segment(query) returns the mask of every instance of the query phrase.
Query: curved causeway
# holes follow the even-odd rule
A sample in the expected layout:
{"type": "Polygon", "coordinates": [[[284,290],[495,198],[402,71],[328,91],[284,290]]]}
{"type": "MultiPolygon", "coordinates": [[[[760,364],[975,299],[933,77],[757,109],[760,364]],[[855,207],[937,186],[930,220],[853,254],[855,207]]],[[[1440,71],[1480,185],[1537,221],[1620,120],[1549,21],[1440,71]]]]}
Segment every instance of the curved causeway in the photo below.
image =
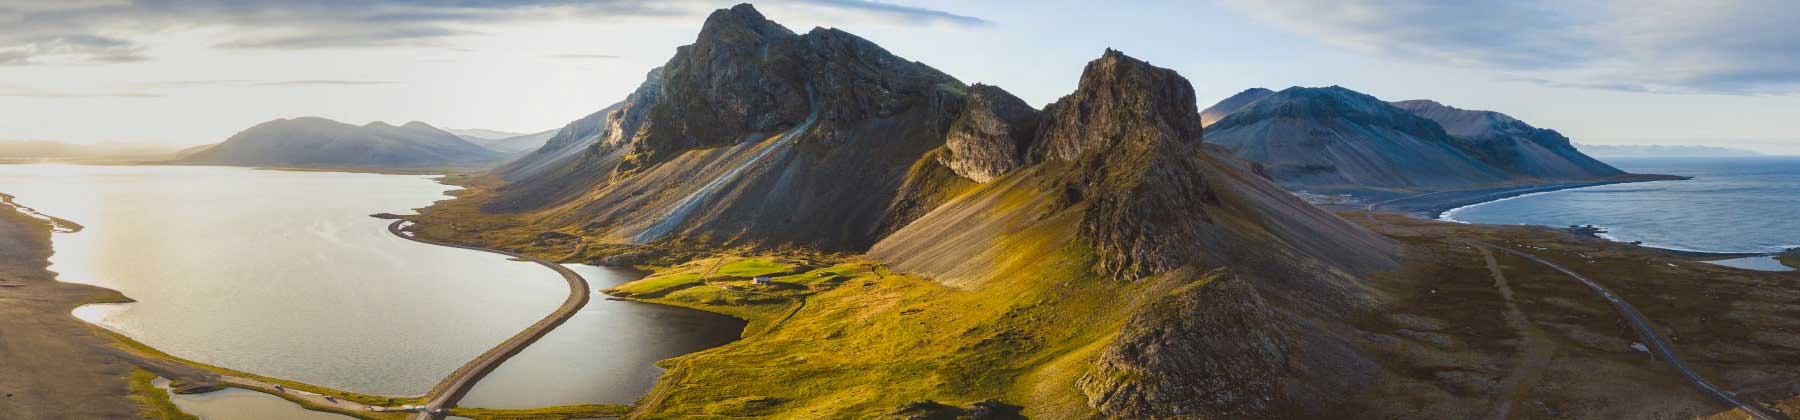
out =
{"type": "Polygon", "coordinates": [[[427,394],[427,402],[411,419],[434,420],[442,418],[441,410],[455,404],[482,378],[506,360],[525,348],[570,318],[588,303],[590,294],[588,282],[577,273],[561,265],[537,258],[515,253],[491,249],[425,240],[401,232],[401,226],[404,220],[392,222],[388,227],[389,232],[401,238],[427,244],[493,253],[537,263],[556,271],[569,283],[570,295],[555,311],[459,368],[444,379],[427,394]]]}

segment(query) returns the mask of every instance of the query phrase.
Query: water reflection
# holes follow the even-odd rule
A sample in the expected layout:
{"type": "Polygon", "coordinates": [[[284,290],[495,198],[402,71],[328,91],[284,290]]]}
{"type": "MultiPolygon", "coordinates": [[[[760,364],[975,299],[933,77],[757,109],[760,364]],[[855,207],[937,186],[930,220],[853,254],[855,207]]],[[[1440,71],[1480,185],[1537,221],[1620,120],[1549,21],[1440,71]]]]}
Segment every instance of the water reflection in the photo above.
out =
{"type": "MultiPolygon", "coordinates": [[[[737,338],[746,323],[736,318],[689,309],[634,302],[607,300],[604,294],[594,294],[589,304],[568,321],[499,367],[474,388],[460,405],[471,407],[511,408],[602,403],[632,404],[653,386],[663,370],[653,365],[656,361],[724,344],[737,338]]],[[[582,274],[595,289],[604,289],[640,278],[643,274],[627,269],[569,264],[570,268],[582,274]]]]}

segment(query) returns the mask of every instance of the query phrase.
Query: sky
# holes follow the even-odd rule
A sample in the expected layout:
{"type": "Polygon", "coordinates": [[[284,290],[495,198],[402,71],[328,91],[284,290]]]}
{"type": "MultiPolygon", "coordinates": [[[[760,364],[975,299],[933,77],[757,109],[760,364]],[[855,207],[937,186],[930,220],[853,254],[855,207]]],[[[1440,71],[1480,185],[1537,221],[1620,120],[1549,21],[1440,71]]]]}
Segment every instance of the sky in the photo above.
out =
{"type": "MultiPolygon", "coordinates": [[[[1800,24],[1800,9],[1783,0],[1489,1],[1266,0],[978,2],[927,0],[781,0],[755,3],[766,16],[800,33],[816,26],[841,28],[966,81],[998,85],[1039,106],[1073,90],[1084,64],[1110,47],[1181,73],[1194,84],[1201,108],[1247,88],[1340,85],[1388,100],[1431,99],[1460,108],[1497,110],[1588,144],[1680,144],[1734,147],[1774,154],[1800,154],[1800,24]]],[[[278,118],[319,116],[351,123],[424,121],[440,127],[532,132],[553,129],[620,100],[680,46],[692,42],[707,12],[733,3],[696,0],[236,0],[0,0],[0,139],[193,145],[218,142],[251,125],[278,118]]]]}

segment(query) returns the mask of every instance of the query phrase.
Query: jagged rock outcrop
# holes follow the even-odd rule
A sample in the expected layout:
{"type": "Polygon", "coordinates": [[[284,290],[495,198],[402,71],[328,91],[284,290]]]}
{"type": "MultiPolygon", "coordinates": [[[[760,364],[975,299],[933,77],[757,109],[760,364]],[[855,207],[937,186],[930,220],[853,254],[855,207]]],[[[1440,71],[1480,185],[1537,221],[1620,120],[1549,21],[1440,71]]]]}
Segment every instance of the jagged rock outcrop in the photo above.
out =
{"type": "Polygon", "coordinates": [[[1078,90],[1046,108],[1047,119],[1034,146],[1034,156],[1046,160],[1073,161],[1090,151],[1106,149],[1113,146],[1138,147],[1173,142],[1199,144],[1201,136],[1201,125],[1198,118],[1191,84],[1174,71],[1155,67],[1109,48],[1101,58],[1089,63],[1083,73],[1078,90]]]}
{"type": "Polygon", "coordinates": [[[1210,282],[1192,285],[1163,298],[1134,315],[1077,384],[1094,407],[1109,418],[1217,419],[1234,418],[1317,418],[1329,415],[1322,403],[1371,383],[1380,367],[1349,343],[1317,329],[1311,322],[1278,311],[1250,283],[1229,273],[1210,282]]]}
{"type": "Polygon", "coordinates": [[[1290,87],[1247,104],[1208,127],[1208,143],[1223,145],[1239,157],[1263,164],[1266,173],[1282,185],[1296,190],[1342,187],[1462,187],[1510,181],[1512,175],[1472,155],[1436,123],[1370,96],[1338,86],[1319,88],[1290,87]]]}
{"type": "MultiPolygon", "coordinates": [[[[1092,248],[1094,271],[1123,281],[1158,275],[1189,264],[1256,264],[1274,270],[1307,265],[1287,258],[1316,258],[1354,271],[1378,271],[1393,266],[1393,243],[1299,200],[1258,175],[1246,172],[1234,158],[1212,156],[1216,151],[1205,146],[1190,83],[1179,74],[1110,50],[1087,66],[1077,90],[1046,109],[1024,178],[935,210],[873,247],[870,254],[904,269],[950,279],[971,277],[981,259],[968,257],[991,251],[981,249],[1012,230],[1060,217],[1055,213],[1080,212],[1074,239],[1092,248]],[[1033,210],[983,208],[1019,200],[984,196],[1021,194],[1020,189],[1038,190],[1033,200],[1055,202],[1033,210]],[[1264,243],[1272,249],[1252,250],[1248,242],[1264,243]]],[[[1321,294],[1343,295],[1344,279],[1333,279],[1321,294]]],[[[1297,270],[1292,277],[1306,277],[1297,270]]]]}
{"type": "Polygon", "coordinates": [[[1201,113],[1202,125],[1209,126],[1228,115],[1255,101],[1275,93],[1274,91],[1264,88],[1257,87],[1248,89],[1225,99],[1205,109],[1201,113]]]}
{"type": "Polygon", "coordinates": [[[986,183],[1006,173],[1024,166],[1028,149],[1035,137],[1040,120],[1040,112],[1015,96],[996,86],[976,84],[969,88],[965,107],[950,128],[946,143],[949,153],[942,157],[943,163],[959,175],[981,183],[986,183]]]}
{"type": "Polygon", "coordinates": [[[503,159],[504,155],[471,143],[456,135],[417,121],[398,126],[377,122],[357,126],[317,117],[271,120],[240,132],[223,142],[191,153],[179,159],[180,163],[217,165],[400,168],[491,165],[503,159]]]}
{"type": "Polygon", "coordinates": [[[1473,156],[1519,177],[1549,179],[1593,178],[1620,175],[1625,172],[1590,157],[1577,150],[1568,138],[1554,130],[1537,128],[1499,112],[1460,109],[1429,100],[1394,101],[1395,106],[1436,122],[1449,134],[1458,139],[1473,156]]]}
{"type": "Polygon", "coordinates": [[[775,245],[797,243],[828,249],[859,250],[906,222],[892,206],[918,206],[918,197],[903,197],[900,191],[910,175],[936,172],[911,170],[930,152],[942,146],[950,124],[964,108],[965,84],[928,66],[895,56],[871,42],[841,30],[820,28],[799,35],[766,18],[748,4],[713,12],[693,45],[683,46],[631,99],[595,116],[573,123],[536,154],[509,165],[501,174],[514,182],[486,207],[491,211],[540,212],[547,223],[581,227],[590,235],[632,242],[676,240],[775,245]]]}
{"type": "Polygon", "coordinates": [[[1191,84],[1174,71],[1153,66],[1109,48],[1101,58],[1087,64],[1077,90],[1047,108],[1047,118],[1036,144],[1035,154],[1045,160],[1074,162],[1082,168],[1070,189],[1094,200],[1083,223],[1083,235],[1090,238],[1100,257],[1098,270],[1117,277],[1134,278],[1166,271],[1191,260],[1193,239],[1206,233],[1197,231],[1208,222],[1204,208],[1219,202],[1191,161],[1199,153],[1202,135],[1191,84]]]}

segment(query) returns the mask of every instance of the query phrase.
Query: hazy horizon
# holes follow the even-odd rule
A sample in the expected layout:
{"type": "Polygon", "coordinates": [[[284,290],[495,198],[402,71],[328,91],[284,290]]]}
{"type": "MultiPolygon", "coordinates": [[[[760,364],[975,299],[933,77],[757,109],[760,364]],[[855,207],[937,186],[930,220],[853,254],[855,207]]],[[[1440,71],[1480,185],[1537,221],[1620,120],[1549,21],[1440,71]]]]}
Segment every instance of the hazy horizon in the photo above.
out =
{"type": "MultiPolygon", "coordinates": [[[[1784,53],[1800,45],[1800,29],[1787,26],[1800,12],[1771,1],[1744,1],[1696,6],[1618,2],[1574,7],[1548,2],[1406,3],[1284,1],[1185,3],[1139,2],[1112,8],[1068,2],[1021,11],[1007,4],[934,1],[796,0],[756,3],[768,17],[797,32],[832,26],[865,37],[900,56],[926,63],[966,82],[995,84],[1040,107],[1072,89],[1083,65],[1109,46],[1179,71],[1194,84],[1201,108],[1246,88],[1341,85],[1388,100],[1431,99],[1460,108],[1496,110],[1560,132],[1583,144],[1716,146],[1776,154],[1800,154],[1800,139],[1785,122],[1800,106],[1800,59],[1784,53]]],[[[312,115],[351,123],[421,121],[441,127],[531,133],[552,129],[620,100],[679,46],[691,43],[707,12],[735,2],[535,1],[439,4],[269,1],[252,8],[180,1],[0,2],[0,20],[14,23],[0,32],[0,108],[0,140],[159,144],[174,147],[214,143],[256,123],[312,115]]]]}

